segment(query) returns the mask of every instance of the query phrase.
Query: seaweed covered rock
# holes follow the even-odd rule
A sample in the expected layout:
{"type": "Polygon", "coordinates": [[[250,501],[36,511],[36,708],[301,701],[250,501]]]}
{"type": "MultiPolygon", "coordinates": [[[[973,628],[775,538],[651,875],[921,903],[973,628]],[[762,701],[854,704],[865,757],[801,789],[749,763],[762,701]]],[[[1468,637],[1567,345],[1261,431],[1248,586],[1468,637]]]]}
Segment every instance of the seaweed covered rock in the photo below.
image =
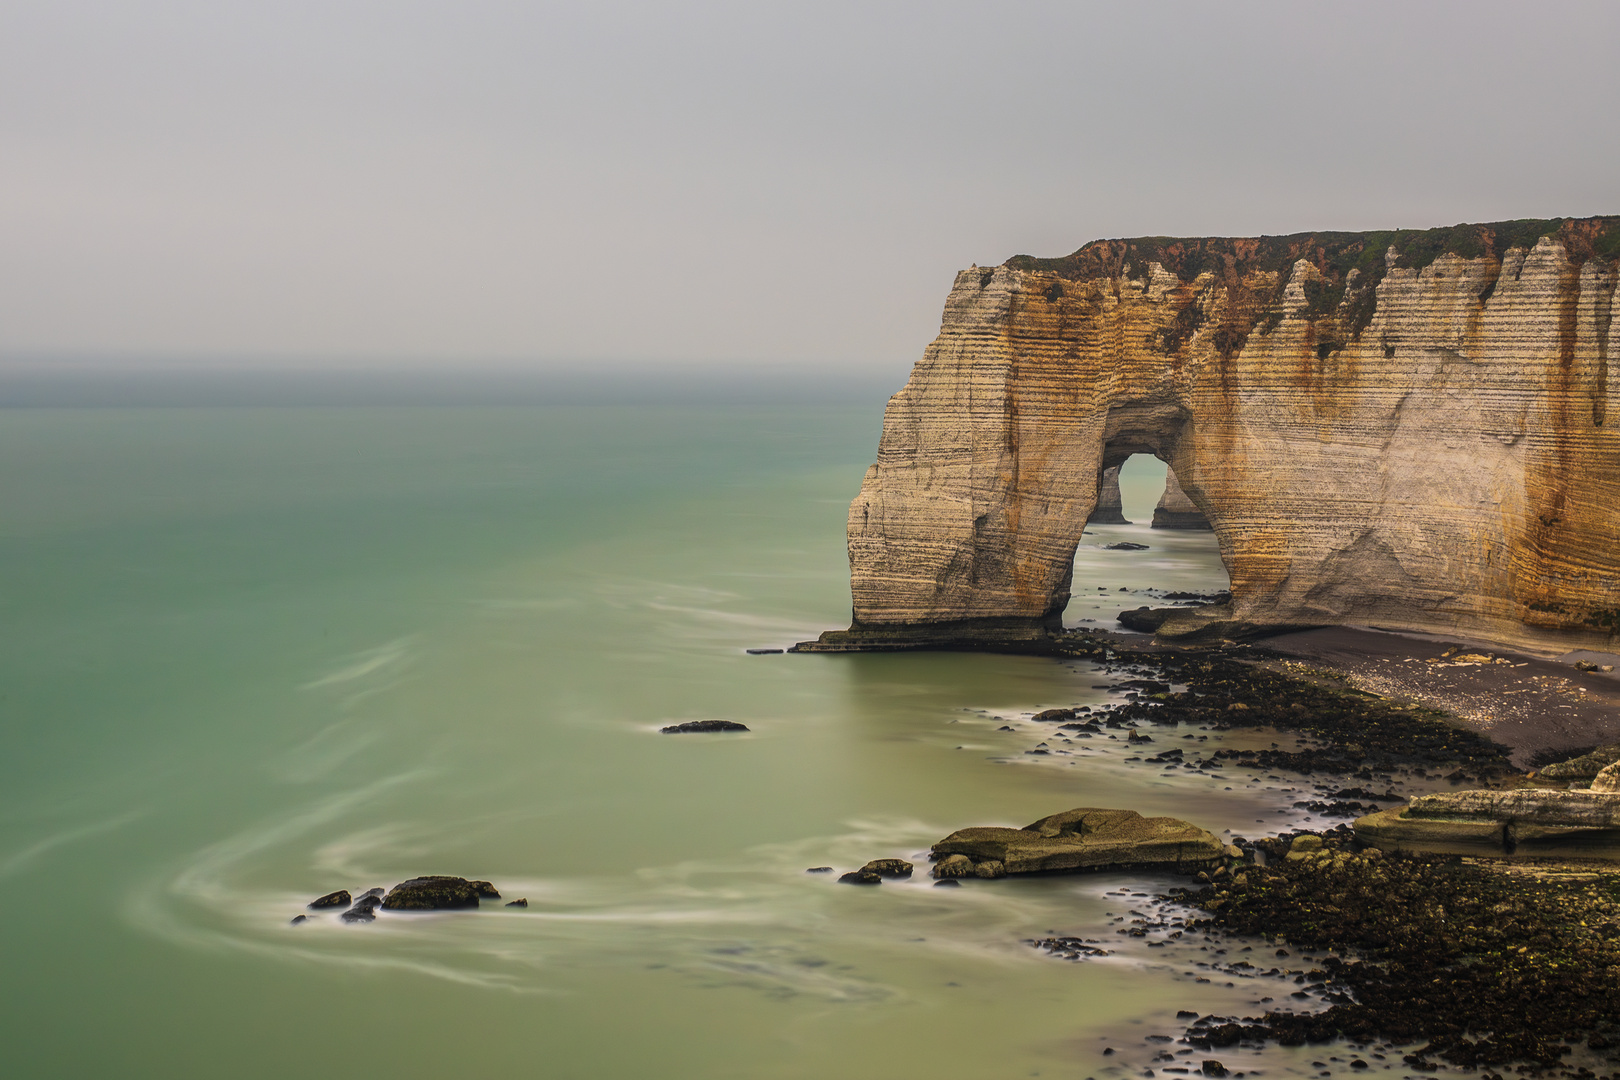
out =
{"type": "Polygon", "coordinates": [[[1620,744],[1599,747],[1580,756],[1543,767],[1538,774],[1542,779],[1576,781],[1593,779],[1608,766],[1620,761],[1620,744]]]}
{"type": "Polygon", "coordinates": [[[395,886],[382,900],[381,907],[387,910],[452,910],[478,907],[480,897],[499,899],[499,892],[487,881],[474,881],[452,876],[425,876],[408,880],[395,886]]]}
{"type": "Polygon", "coordinates": [[[892,859],[871,860],[862,867],[862,871],[875,873],[882,877],[895,878],[908,878],[912,876],[914,865],[906,860],[892,859]]]}
{"type": "Polygon", "coordinates": [[[1382,856],[1376,851],[1357,851],[1342,834],[1330,833],[1301,859],[1270,862],[1182,897],[1209,914],[1208,920],[1189,921],[1189,930],[1218,928],[1244,935],[1262,935],[1297,952],[1331,950],[1319,970],[1303,974],[1330,1007],[1314,1012],[1272,1008],[1263,1015],[1192,1025],[1186,1039],[1198,1049],[1271,1039],[1288,1046],[1339,1039],[1416,1044],[1404,1060],[1415,1071],[1433,1073],[1437,1060],[1468,1068],[1525,1063],[1516,1072],[1591,1076],[1564,1059],[1577,1039],[1598,1050],[1613,1046],[1620,1009],[1620,873],[1544,864],[1527,873],[1503,862],[1432,856],[1382,856]]]}
{"type": "Polygon", "coordinates": [[[338,890],[318,898],[307,905],[309,909],[316,910],[328,908],[347,906],[351,903],[351,894],[346,890],[338,890]]]}
{"type": "Polygon", "coordinates": [[[1079,808],[1044,818],[1024,828],[981,827],[959,830],[933,846],[932,851],[940,860],[935,876],[968,876],[957,869],[962,864],[953,862],[949,873],[943,871],[950,857],[961,856],[977,866],[996,862],[1005,874],[1133,868],[1164,868],[1195,869],[1221,860],[1225,848],[1213,834],[1176,818],[1162,817],[1147,818],[1132,810],[1079,808]]]}

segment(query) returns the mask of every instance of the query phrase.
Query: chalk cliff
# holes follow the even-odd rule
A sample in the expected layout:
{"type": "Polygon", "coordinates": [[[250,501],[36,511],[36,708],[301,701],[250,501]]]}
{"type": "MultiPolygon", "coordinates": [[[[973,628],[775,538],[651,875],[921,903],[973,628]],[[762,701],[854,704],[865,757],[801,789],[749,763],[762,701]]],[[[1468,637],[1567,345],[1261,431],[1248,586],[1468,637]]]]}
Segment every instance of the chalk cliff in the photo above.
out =
{"type": "Polygon", "coordinates": [[[1132,524],[1123,514],[1122,497],[1119,484],[1120,467],[1116,466],[1103,470],[1097,502],[1087,520],[1087,524],[1132,524]]]}
{"type": "Polygon", "coordinates": [[[1604,217],[1375,233],[1322,233],[1248,239],[1141,239],[1092,242],[1064,259],[1024,258],[960,272],[947,300],[941,331],[888,406],[878,456],[850,509],[848,536],[854,610],[852,631],[824,635],[828,647],[1038,635],[1055,625],[1069,597],[1073,553],[1105,472],[1139,451],[1163,458],[1214,530],[1232,581],[1231,605],[1172,617],[1161,636],[1342,623],[1466,634],[1541,651],[1615,647],[1620,621],[1620,407],[1610,370],[1609,335],[1620,251],[1620,218],[1604,217]]]}
{"type": "Polygon", "coordinates": [[[1198,530],[1210,530],[1209,523],[1197,506],[1186,496],[1175,477],[1174,469],[1169,469],[1167,473],[1165,490],[1155,508],[1151,527],[1163,529],[1198,530]]]}

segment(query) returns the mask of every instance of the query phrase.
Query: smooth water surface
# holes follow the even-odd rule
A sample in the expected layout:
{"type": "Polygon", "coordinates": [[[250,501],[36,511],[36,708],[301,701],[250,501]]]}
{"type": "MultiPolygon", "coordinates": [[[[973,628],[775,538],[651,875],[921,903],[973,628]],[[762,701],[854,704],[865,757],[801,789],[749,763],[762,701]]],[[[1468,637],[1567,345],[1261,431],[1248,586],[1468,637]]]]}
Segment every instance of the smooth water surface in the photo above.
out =
{"type": "MultiPolygon", "coordinates": [[[[17,409],[0,412],[3,754],[0,758],[0,963],[6,973],[0,1031],[9,1072],[29,1076],[533,1075],[550,1077],[1103,1076],[1102,1045],[1123,1033],[1173,1028],[1173,1012],[1248,1009],[1254,989],[1193,982],[1191,969],[1129,951],[1084,965],[1054,960],[1022,942],[1049,933],[1103,933],[1136,881],[1115,875],[984,882],[937,890],[925,876],[872,889],[842,886],[805,868],[916,855],[955,827],[1028,821],[1077,805],[1126,806],[1254,835],[1281,825],[1274,793],[1228,778],[1142,771],[1105,739],[1035,758],[1031,711],[1110,698],[1093,667],[1025,657],[942,654],[748,656],[848,623],[844,512],[876,447],[877,408],[684,407],[17,409]],[[485,878],[529,906],[343,924],[330,912],[290,926],[309,898],[340,888],[358,892],[428,872],[485,878]],[[740,720],[753,730],[741,736],[661,736],[659,725],[698,717],[740,720]]],[[[1109,530],[1147,539],[1148,553],[1080,551],[1075,592],[1106,586],[1069,615],[1110,619],[1118,588],[1215,589],[1225,585],[1210,535],[1154,533],[1143,524],[1109,530]]]]}

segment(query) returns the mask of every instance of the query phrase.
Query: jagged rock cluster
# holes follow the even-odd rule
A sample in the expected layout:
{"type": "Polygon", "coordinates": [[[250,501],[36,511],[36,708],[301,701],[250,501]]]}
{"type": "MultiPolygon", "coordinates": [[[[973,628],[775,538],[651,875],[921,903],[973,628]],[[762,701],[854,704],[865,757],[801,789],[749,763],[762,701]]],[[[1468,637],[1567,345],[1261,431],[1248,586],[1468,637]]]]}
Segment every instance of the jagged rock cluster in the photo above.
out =
{"type": "Polygon", "coordinates": [[[938,336],[888,406],[879,454],[851,507],[848,532],[854,606],[852,633],[828,636],[824,647],[860,647],[934,640],[1038,635],[1056,624],[1068,599],[1075,545],[1098,500],[1101,476],[1136,452],[1168,461],[1188,499],[1213,527],[1233,583],[1229,607],[1169,619],[1160,634],[1231,633],[1267,626],[1349,623],[1468,634],[1538,651],[1613,647],[1620,622],[1620,406],[1610,368],[1609,333],[1620,252],[1620,218],[1606,217],[1377,233],[1325,233],[1246,239],[1148,239],[1095,242],[1062,259],[1019,258],[958,274],[938,336]]]}

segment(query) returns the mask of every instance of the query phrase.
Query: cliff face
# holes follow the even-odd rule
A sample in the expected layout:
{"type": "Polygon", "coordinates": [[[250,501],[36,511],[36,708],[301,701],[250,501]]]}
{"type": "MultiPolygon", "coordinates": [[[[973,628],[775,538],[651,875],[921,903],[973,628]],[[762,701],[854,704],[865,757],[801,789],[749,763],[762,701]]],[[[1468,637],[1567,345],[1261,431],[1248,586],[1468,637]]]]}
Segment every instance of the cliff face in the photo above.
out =
{"type": "Polygon", "coordinates": [[[1122,498],[1119,482],[1120,467],[1114,466],[1103,471],[1096,504],[1088,518],[1087,524],[1132,524],[1123,514],[1122,498]]]}
{"type": "Polygon", "coordinates": [[[1105,470],[1142,451],[1169,462],[1187,496],[1212,524],[1233,583],[1230,609],[1173,618],[1161,634],[1342,622],[1466,634],[1544,651],[1577,647],[1614,648],[1620,617],[1620,409],[1610,372],[1609,334],[1620,250],[1620,217],[1403,232],[1226,239],[1100,241],[1060,260],[1022,258],[957,275],[938,336],[888,406],[881,445],[848,518],[856,638],[896,641],[1031,634],[1055,623],[1068,599],[1073,553],[1105,470]]]}
{"type": "Polygon", "coordinates": [[[1154,511],[1151,528],[1209,531],[1210,526],[1203,514],[1181,489],[1172,468],[1167,473],[1165,489],[1154,511]]]}

